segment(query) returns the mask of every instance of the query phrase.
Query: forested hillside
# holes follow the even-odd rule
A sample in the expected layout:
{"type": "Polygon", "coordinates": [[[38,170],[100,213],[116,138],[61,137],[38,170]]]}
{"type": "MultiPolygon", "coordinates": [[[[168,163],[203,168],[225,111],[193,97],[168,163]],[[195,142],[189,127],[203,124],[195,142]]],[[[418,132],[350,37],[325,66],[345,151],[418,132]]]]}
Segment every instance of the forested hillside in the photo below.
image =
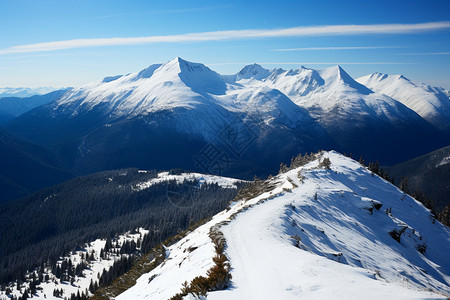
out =
{"type": "Polygon", "coordinates": [[[146,246],[151,247],[182,230],[186,229],[190,224],[212,215],[225,208],[234,197],[242,183],[236,181],[232,184],[214,183],[215,178],[205,180],[200,173],[195,176],[183,174],[172,180],[169,173],[161,178],[156,171],[140,171],[136,169],[122,169],[124,170],[107,171],[73,179],[59,185],[42,190],[24,198],[0,206],[0,283],[23,277],[23,272],[43,263],[51,261],[86,243],[99,238],[113,237],[117,234],[125,232],[133,228],[143,227],[149,230],[146,246]]]}

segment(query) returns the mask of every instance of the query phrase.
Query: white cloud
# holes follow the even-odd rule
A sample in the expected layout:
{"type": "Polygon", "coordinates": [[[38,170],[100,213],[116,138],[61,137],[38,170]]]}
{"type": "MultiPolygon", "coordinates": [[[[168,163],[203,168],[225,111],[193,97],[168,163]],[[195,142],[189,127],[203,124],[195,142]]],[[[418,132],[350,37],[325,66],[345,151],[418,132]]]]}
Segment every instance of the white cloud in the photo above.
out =
{"type": "MultiPolygon", "coordinates": [[[[257,64],[264,65],[403,65],[416,64],[418,63],[402,62],[257,62],[257,64]]],[[[253,62],[226,62],[222,63],[206,63],[206,65],[210,66],[233,65],[247,65],[255,63],[253,62]]]]}
{"type": "Polygon", "coordinates": [[[371,46],[365,47],[354,46],[351,46],[347,47],[315,47],[297,48],[277,49],[273,49],[273,51],[315,51],[320,50],[318,51],[325,50],[356,50],[375,49],[383,49],[396,48],[400,48],[398,47],[386,47],[382,46],[382,47],[371,46]]]}
{"type": "Polygon", "coordinates": [[[450,52],[429,52],[427,53],[423,52],[421,53],[400,53],[397,55],[450,55],[450,52]]]}
{"type": "Polygon", "coordinates": [[[312,36],[339,35],[382,34],[407,34],[446,29],[450,28],[450,22],[431,22],[429,23],[403,24],[354,25],[337,25],[298,27],[279,29],[251,30],[237,30],[191,33],[176,35],[133,37],[102,38],[86,39],[78,39],[40,43],[14,46],[8,48],[0,49],[0,55],[19,53],[50,51],[78,48],[144,44],[157,43],[201,42],[208,41],[239,39],[270,38],[312,36]]]}

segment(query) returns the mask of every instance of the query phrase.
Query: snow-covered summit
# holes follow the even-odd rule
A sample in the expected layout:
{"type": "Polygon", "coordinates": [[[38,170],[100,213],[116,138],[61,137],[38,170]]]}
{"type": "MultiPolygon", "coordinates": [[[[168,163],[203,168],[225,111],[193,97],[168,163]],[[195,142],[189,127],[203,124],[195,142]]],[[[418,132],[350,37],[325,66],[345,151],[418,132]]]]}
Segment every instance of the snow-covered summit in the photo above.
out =
{"type": "Polygon", "coordinates": [[[370,89],[357,82],[347,73],[343,70],[341,66],[337,65],[319,71],[320,76],[324,79],[325,83],[331,85],[344,85],[364,95],[367,95],[373,93],[370,89]]]}
{"type": "Polygon", "coordinates": [[[450,100],[444,89],[420,83],[416,83],[401,75],[391,75],[379,73],[373,73],[366,76],[358,78],[357,81],[378,93],[385,94],[395,99],[416,112],[428,122],[441,128],[450,128],[450,100]]]}
{"type": "Polygon", "coordinates": [[[164,64],[154,64],[139,72],[120,76],[107,77],[99,82],[94,82],[80,88],[73,90],[57,101],[57,107],[70,107],[74,115],[86,110],[90,110],[96,107],[101,107],[106,115],[114,117],[133,116],[163,109],[170,109],[176,107],[190,108],[209,102],[204,98],[204,93],[223,94],[226,86],[220,75],[201,64],[188,62],[178,57],[164,64]]]}
{"type": "Polygon", "coordinates": [[[264,79],[272,73],[268,70],[262,67],[258,64],[251,64],[253,65],[248,65],[246,66],[242,69],[235,75],[236,81],[238,81],[242,79],[253,79],[260,80],[264,79]]]}
{"type": "Polygon", "coordinates": [[[319,120],[323,125],[328,126],[331,121],[333,123],[332,127],[336,128],[342,124],[344,126],[348,120],[354,120],[354,122],[373,122],[376,120],[383,120],[387,122],[392,122],[409,123],[420,122],[419,116],[411,110],[407,108],[402,104],[388,96],[374,92],[365,86],[356,81],[338,65],[320,70],[316,70],[303,67],[296,70],[275,70],[266,78],[260,81],[254,81],[250,83],[254,86],[265,86],[270,88],[279,90],[290,98],[295,104],[308,110],[311,115],[319,120]]]}
{"type": "Polygon", "coordinates": [[[137,280],[136,285],[120,295],[115,299],[167,299],[180,292],[184,282],[189,282],[197,276],[207,276],[207,272],[214,264],[212,258],[216,255],[210,235],[212,227],[222,232],[227,246],[225,252],[231,267],[231,281],[225,290],[206,293],[206,299],[361,299],[369,297],[375,299],[438,299],[450,296],[450,232],[447,228],[435,220],[424,206],[388,182],[373,174],[353,160],[332,151],[323,153],[321,157],[279,175],[263,183],[263,188],[253,197],[237,200],[226,210],[220,213],[173,245],[166,249],[166,258],[163,263],[137,280]],[[330,160],[330,170],[320,165],[325,157],[330,160]]]}

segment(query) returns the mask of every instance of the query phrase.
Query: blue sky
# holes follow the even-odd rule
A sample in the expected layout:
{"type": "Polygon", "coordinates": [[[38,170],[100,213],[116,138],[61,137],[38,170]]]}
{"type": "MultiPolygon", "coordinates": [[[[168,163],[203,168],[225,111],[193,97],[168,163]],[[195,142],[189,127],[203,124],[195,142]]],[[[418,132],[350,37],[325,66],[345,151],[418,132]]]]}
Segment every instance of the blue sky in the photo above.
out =
{"type": "Polygon", "coordinates": [[[191,61],[202,62],[221,74],[233,74],[247,64],[258,63],[269,69],[274,67],[297,68],[301,65],[314,68],[324,68],[338,63],[354,78],[374,72],[402,74],[413,80],[450,88],[450,1],[368,1],[283,1],[172,1],[90,1],[1,0],[0,5],[0,87],[11,86],[77,86],[111,75],[135,72],[151,64],[167,61],[177,56],[191,61]]]}

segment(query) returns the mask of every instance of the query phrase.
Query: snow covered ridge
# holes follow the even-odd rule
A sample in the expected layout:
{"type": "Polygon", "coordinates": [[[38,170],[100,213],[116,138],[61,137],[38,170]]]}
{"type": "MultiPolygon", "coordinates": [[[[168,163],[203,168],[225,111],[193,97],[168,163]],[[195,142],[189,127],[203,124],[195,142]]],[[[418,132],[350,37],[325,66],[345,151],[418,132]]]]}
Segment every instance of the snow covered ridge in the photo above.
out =
{"type": "Polygon", "coordinates": [[[125,75],[110,76],[69,92],[59,99],[53,110],[70,111],[74,116],[85,110],[91,110],[95,107],[102,107],[105,115],[112,119],[144,115],[157,111],[178,108],[192,109],[200,107],[218,123],[226,117],[222,109],[232,112],[256,112],[265,116],[266,120],[280,117],[280,111],[284,117],[283,122],[295,124],[301,121],[303,115],[290,113],[290,105],[305,108],[315,117],[326,119],[326,114],[331,113],[338,107],[349,116],[354,114],[374,116],[388,120],[414,120],[418,117],[415,112],[428,120],[430,115],[443,119],[436,125],[443,126],[442,120],[450,119],[450,102],[443,89],[413,84],[408,80],[403,84],[395,84],[395,89],[385,85],[380,86],[373,84],[373,80],[366,80],[364,76],[356,81],[339,66],[318,70],[302,67],[296,70],[287,70],[279,69],[267,70],[256,64],[246,66],[235,75],[220,75],[202,64],[189,62],[178,57],[164,64],[155,64],[139,72],[125,75]],[[283,94],[283,101],[273,99],[283,94]]]}
{"type": "MultiPolygon", "coordinates": [[[[151,186],[160,183],[174,180],[178,183],[183,183],[186,181],[198,181],[197,187],[201,187],[204,183],[211,184],[217,184],[223,188],[236,188],[238,187],[234,184],[238,182],[244,182],[241,180],[225,177],[212,175],[208,175],[199,173],[182,173],[177,175],[173,174],[169,174],[169,172],[162,172],[158,174],[158,177],[145,182],[138,183],[133,189],[137,191],[149,188],[151,186]]],[[[146,172],[144,171],[138,171],[141,172],[146,172]]]]}
{"type": "Polygon", "coordinates": [[[144,237],[149,231],[141,228],[133,232],[128,232],[113,239],[98,239],[85,245],[82,249],[74,250],[70,255],[61,258],[55,262],[57,266],[53,273],[48,266],[44,266],[33,271],[28,272],[25,282],[20,284],[12,283],[6,286],[4,290],[0,291],[0,299],[5,300],[23,297],[25,293],[30,297],[41,299],[70,299],[74,295],[90,296],[101,280],[106,280],[106,274],[117,262],[121,261],[126,263],[129,257],[131,252],[139,251],[144,237]],[[37,285],[32,283],[39,281],[37,285]]]}
{"type": "MultiPolygon", "coordinates": [[[[181,291],[184,283],[188,283],[198,276],[206,276],[206,272],[213,266],[214,245],[208,235],[211,229],[218,226],[226,241],[225,253],[231,265],[231,281],[225,290],[209,292],[204,296],[208,299],[353,299],[436,299],[450,296],[450,230],[438,222],[423,205],[351,159],[332,151],[323,153],[321,158],[278,175],[258,186],[264,188],[251,197],[235,201],[229,207],[167,249],[165,261],[150,272],[141,276],[134,286],[115,299],[168,299],[181,291]],[[328,158],[330,162],[328,170],[324,158],[328,158]]],[[[189,300],[200,295],[188,295],[189,300]]]]}
{"type": "Polygon", "coordinates": [[[391,75],[378,73],[374,73],[357,79],[356,80],[360,83],[379,93],[385,94],[399,101],[406,106],[413,110],[430,123],[438,126],[449,128],[450,124],[450,103],[448,91],[439,87],[433,87],[426,84],[413,82],[402,75],[391,75]]]}

